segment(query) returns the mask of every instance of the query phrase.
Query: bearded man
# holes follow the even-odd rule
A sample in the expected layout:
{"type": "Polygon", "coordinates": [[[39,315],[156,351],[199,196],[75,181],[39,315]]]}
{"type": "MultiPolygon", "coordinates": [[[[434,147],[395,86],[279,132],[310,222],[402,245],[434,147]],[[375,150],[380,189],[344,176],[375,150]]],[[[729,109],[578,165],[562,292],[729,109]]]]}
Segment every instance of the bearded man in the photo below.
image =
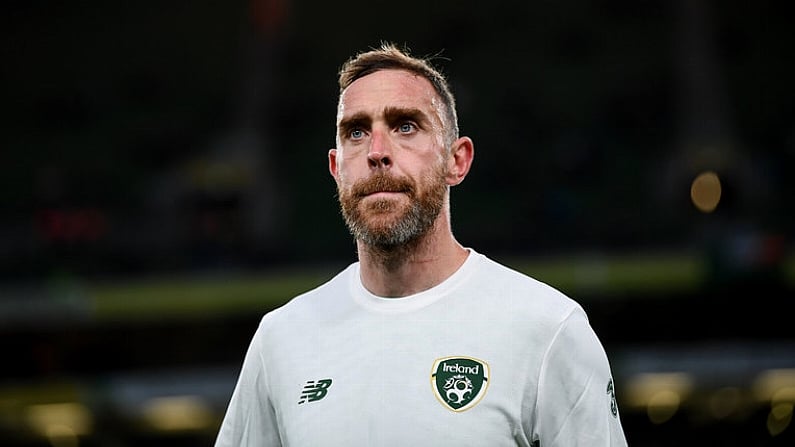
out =
{"type": "Polygon", "coordinates": [[[350,58],[340,69],[336,146],[328,152],[329,170],[336,182],[341,212],[356,243],[358,260],[326,283],[265,314],[250,344],[215,446],[490,446],[626,446],[610,366],[605,352],[580,305],[552,287],[502,265],[459,243],[451,232],[450,189],[464,180],[474,160],[473,140],[459,135],[455,102],[446,79],[432,64],[388,43],[350,58]]]}

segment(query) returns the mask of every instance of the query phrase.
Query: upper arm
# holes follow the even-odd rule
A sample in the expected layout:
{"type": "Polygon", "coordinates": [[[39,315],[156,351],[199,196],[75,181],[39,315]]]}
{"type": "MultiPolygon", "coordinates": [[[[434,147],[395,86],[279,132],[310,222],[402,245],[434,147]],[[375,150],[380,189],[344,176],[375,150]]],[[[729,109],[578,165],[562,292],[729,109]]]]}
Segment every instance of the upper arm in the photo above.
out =
{"type": "Polygon", "coordinates": [[[267,373],[264,357],[263,335],[264,330],[261,324],[248,347],[238,379],[215,442],[215,447],[228,447],[255,446],[274,447],[281,446],[280,438],[276,416],[272,403],[267,381],[267,373]]]}
{"type": "Polygon", "coordinates": [[[581,308],[576,307],[561,324],[546,352],[539,380],[537,411],[537,431],[541,439],[541,446],[621,446],[626,445],[614,397],[612,375],[608,359],[603,347],[581,308]]]}

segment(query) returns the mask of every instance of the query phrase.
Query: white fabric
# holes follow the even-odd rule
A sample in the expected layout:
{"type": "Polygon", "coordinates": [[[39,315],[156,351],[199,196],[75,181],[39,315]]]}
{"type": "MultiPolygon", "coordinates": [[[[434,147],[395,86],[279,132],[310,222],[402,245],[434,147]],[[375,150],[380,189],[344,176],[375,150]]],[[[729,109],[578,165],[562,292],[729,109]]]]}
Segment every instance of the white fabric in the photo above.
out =
{"type": "Polygon", "coordinates": [[[612,395],[607,385],[612,381],[608,359],[582,308],[554,288],[507,268],[472,250],[466,261],[456,273],[433,289],[403,298],[378,298],[362,287],[356,262],[326,283],[264,316],[251,342],[237,384],[216,441],[216,446],[299,447],[340,446],[530,446],[537,440],[541,447],[626,446],[619,416],[611,412],[612,395]],[[435,360],[449,356],[478,358],[488,364],[490,375],[485,394],[472,408],[460,412],[449,409],[434,395],[431,374],[435,360]],[[304,388],[321,380],[332,380],[321,399],[299,403],[304,388]]]}

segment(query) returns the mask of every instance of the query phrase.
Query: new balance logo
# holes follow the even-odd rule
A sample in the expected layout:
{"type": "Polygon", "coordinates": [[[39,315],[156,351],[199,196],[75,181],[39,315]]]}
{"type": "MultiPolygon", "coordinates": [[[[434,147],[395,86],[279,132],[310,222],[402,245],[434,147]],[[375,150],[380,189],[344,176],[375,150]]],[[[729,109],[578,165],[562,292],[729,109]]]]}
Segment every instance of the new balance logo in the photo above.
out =
{"type": "Polygon", "coordinates": [[[302,404],[306,402],[312,402],[323,399],[326,395],[332,383],[332,379],[323,379],[317,381],[309,380],[303,388],[298,404],[302,404]]]}

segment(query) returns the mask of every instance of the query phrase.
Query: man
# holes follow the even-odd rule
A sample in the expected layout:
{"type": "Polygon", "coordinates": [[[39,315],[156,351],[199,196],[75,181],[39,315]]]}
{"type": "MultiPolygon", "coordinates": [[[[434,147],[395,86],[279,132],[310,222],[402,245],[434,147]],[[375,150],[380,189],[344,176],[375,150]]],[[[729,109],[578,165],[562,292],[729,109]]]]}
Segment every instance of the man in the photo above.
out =
{"type": "Polygon", "coordinates": [[[215,446],[566,446],[626,446],[616,404],[609,362],[581,307],[553,288],[503,266],[459,243],[451,233],[449,188],[464,181],[475,155],[471,138],[459,136],[454,98],[444,77],[426,60],[415,58],[389,43],[358,55],[341,66],[336,147],[328,152],[329,169],[336,182],[343,216],[356,242],[359,260],[329,281],[265,315],[250,345],[215,446]]]}

